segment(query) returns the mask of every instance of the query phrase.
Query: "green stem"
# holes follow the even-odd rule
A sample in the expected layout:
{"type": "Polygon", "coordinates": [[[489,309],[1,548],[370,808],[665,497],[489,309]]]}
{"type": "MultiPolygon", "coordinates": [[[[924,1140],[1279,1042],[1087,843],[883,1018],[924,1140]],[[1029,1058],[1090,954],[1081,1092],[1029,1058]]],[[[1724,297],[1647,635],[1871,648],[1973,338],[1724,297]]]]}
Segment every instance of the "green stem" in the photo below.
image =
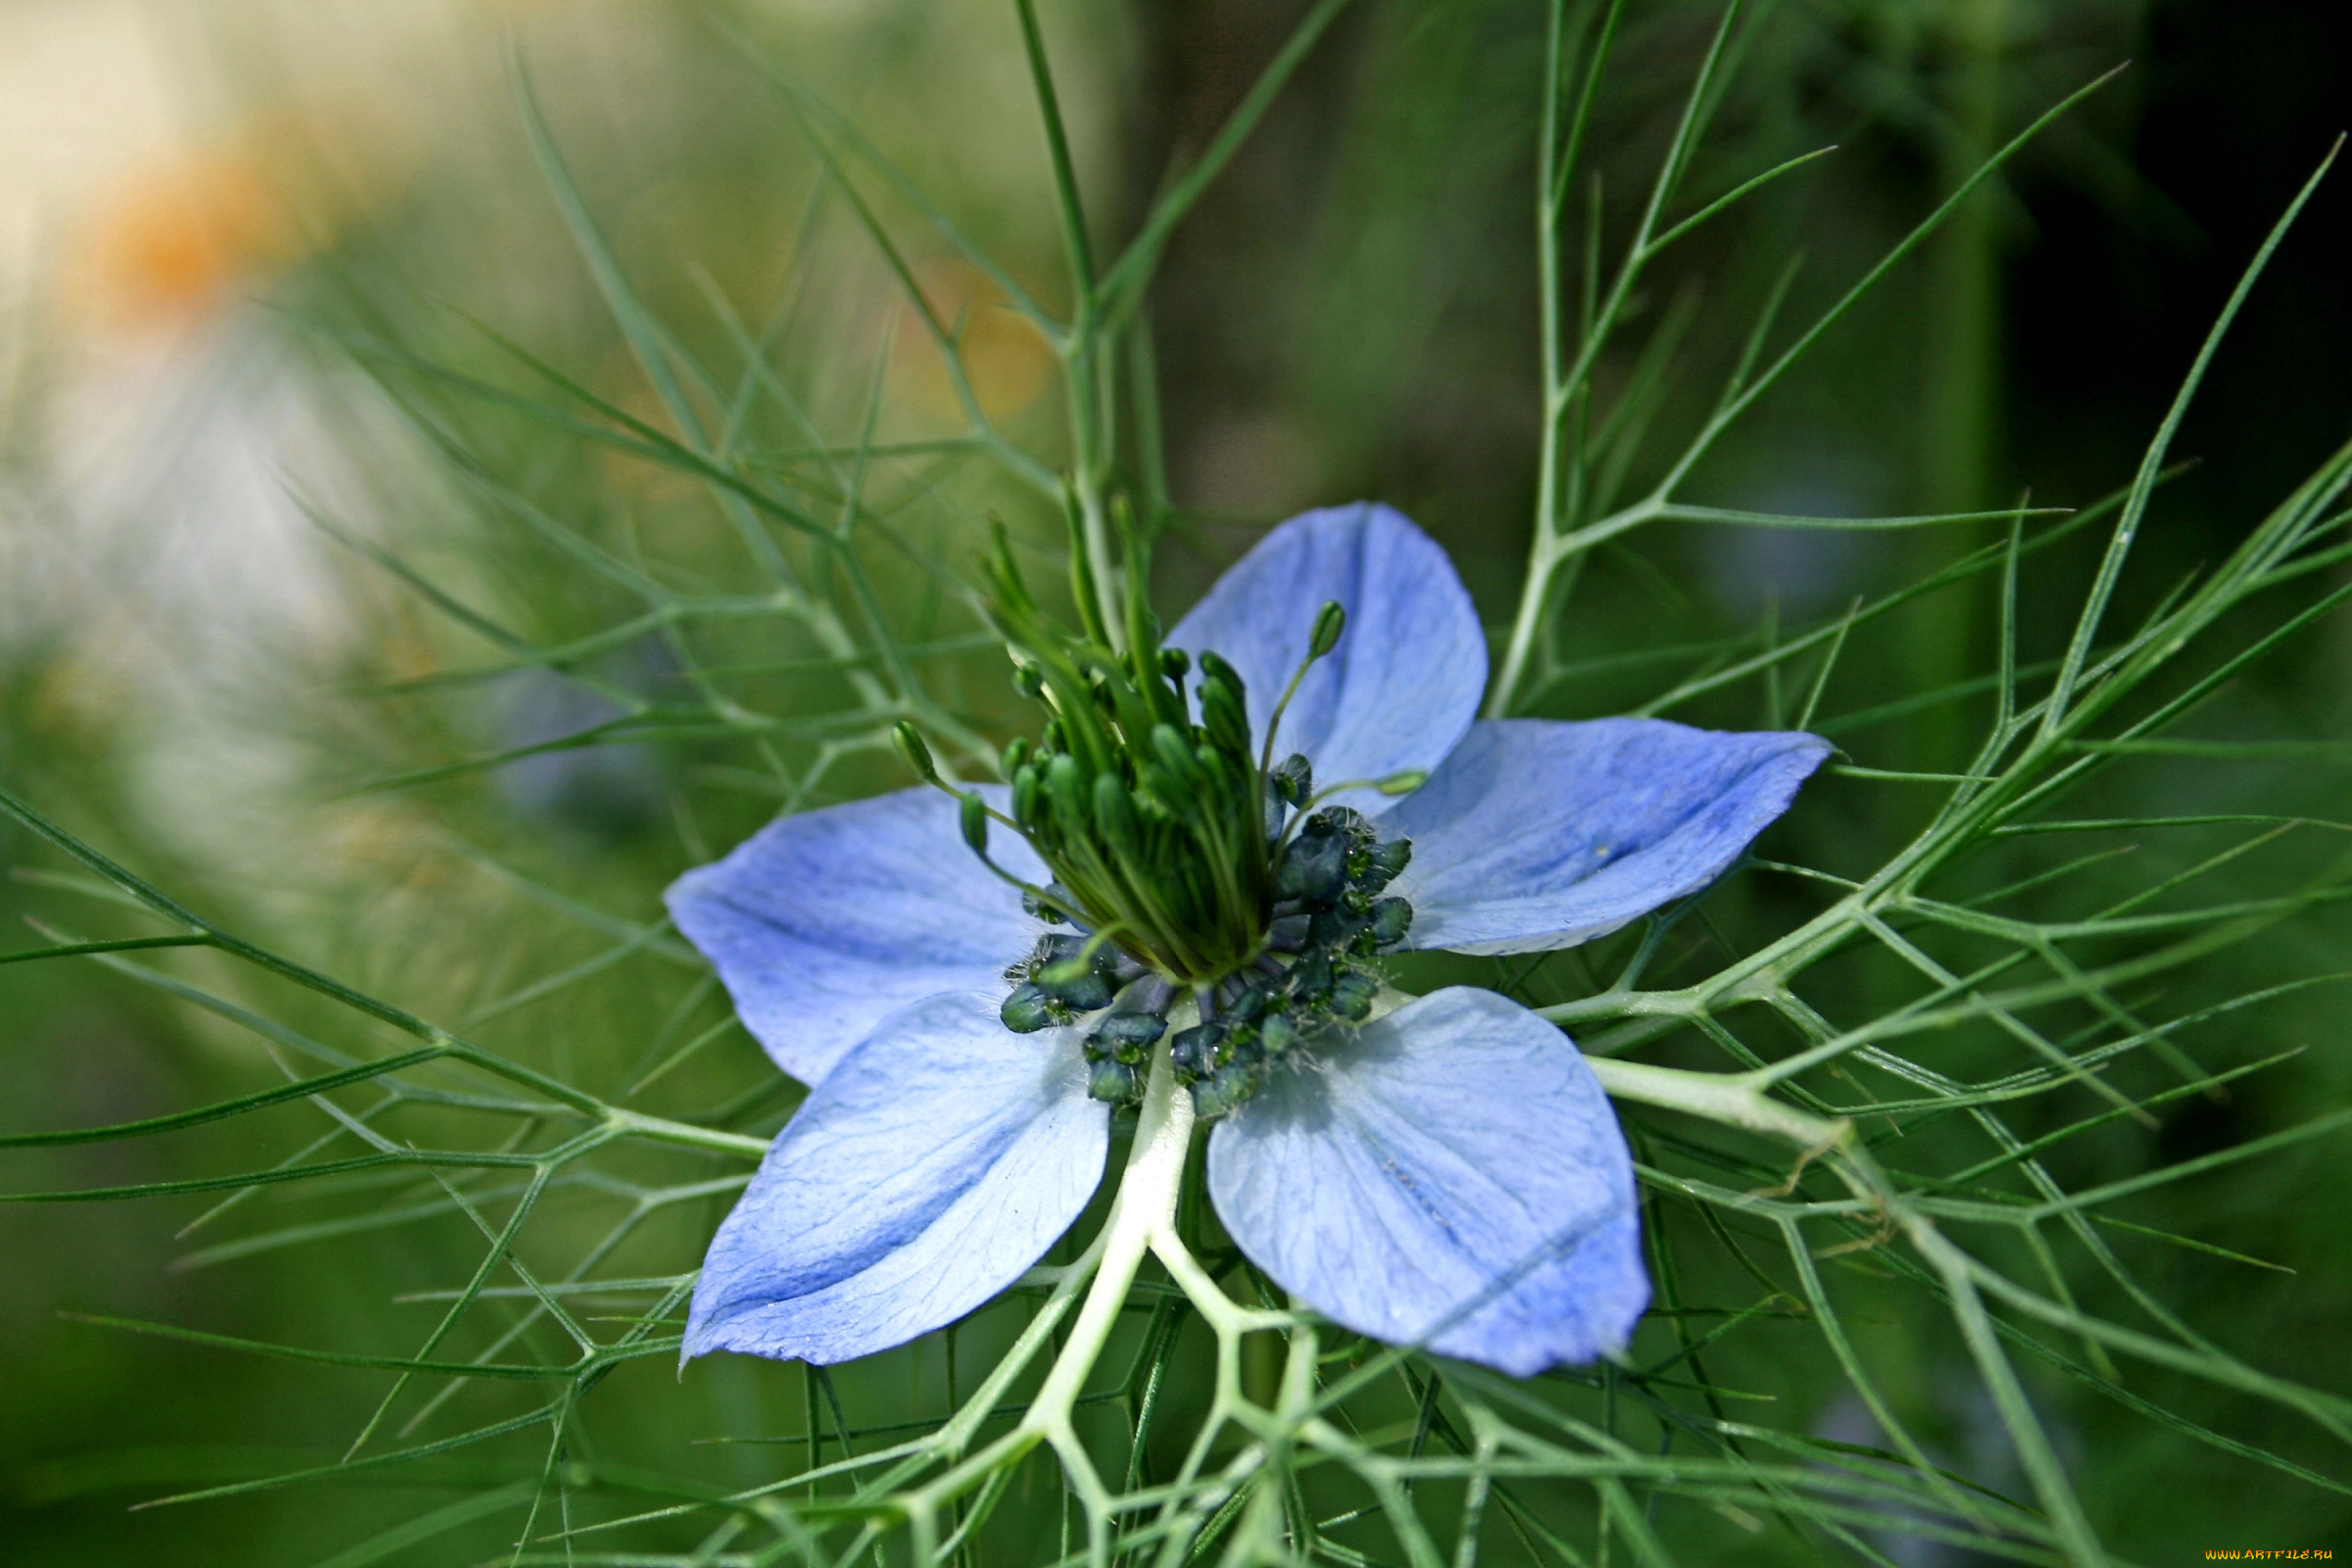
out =
{"type": "Polygon", "coordinates": [[[1852,1135],[1851,1122],[1811,1116],[1771,1098],[1749,1075],[1694,1072],[1607,1057],[1591,1057],[1587,1059],[1605,1091],[1616,1098],[1667,1108],[1793,1143],[1808,1151],[1825,1151],[1844,1145],[1852,1135]]]}
{"type": "Polygon", "coordinates": [[[655,1141],[758,1159],[766,1155],[769,1140],[704,1127],[616,1107],[607,1107],[603,1113],[606,1124],[623,1133],[655,1141]]]}
{"type": "MultiPolygon", "coordinates": [[[[1047,1316],[1057,1324],[1079,1287],[1092,1277],[1063,1345],[1017,1427],[907,1495],[903,1504],[916,1543],[916,1561],[933,1561],[939,1508],[1010,1465],[1043,1441],[1052,1447],[1087,1507],[1097,1559],[1104,1558],[1108,1542],[1102,1529],[1113,1501],[1076,1434],[1071,1415],[1122,1309],[1144,1256],[1175,1242],[1175,1214],[1195,1122],[1190,1094],[1176,1084],[1165,1042],[1155,1050],[1130,1155],[1105,1224],[1078,1262],[1060,1271],[1047,1316]]],[[[1037,1323],[1012,1354],[941,1435],[940,1450],[956,1454],[1040,1342],[1037,1323]]]]}
{"type": "Polygon", "coordinates": [[[1191,1096],[1176,1083],[1164,1041],[1154,1052],[1129,1159],[1102,1233],[1101,1262],[1062,1349],[1023,1420],[1022,1427],[1060,1446],[1069,1433],[1069,1413],[1123,1305],[1142,1259],[1162,1235],[1172,1235],[1178,1196],[1195,1121],[1191,1096]]]}

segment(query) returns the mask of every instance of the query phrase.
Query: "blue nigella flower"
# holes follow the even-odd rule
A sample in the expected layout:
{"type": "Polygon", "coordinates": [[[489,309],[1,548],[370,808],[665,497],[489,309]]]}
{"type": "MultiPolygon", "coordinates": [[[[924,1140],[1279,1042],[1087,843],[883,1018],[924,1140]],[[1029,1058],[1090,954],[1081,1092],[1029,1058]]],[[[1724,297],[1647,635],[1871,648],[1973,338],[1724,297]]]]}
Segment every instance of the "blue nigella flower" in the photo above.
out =
{"type": "MultiPolygon", "coordinates": [[[[1076,1219],[1101,1182],[1113,1113],[1162,1050],[1208,1116],[1207,1188],[1226,1230],[1250,1258],[1298,1298],[1347,1328],[1525,1374],[1620,1350],[1647,1300],[1629,1151],[1596,1077],[1561,1031],[1494,992],[1452,987],[1380,1012],[1370,956],[1401,948],[1516,955],[1586,942],[1709,884],[1782,811],[1831,748],[1806,733],[1711,733],[1661,720],[1476,721],[1488,654],[1471,602],[1441,548],[1392,509],[1361,505],[1307,514],[1272,531],[1154,648],[1140,611],[1124,666],[1082,652],[1068,673],[1040,632],[1023,688],[1060,702],[1043,747],[1007,752],[1014,786],[982,786],[975,802],[926,787],[784,818],[669,890],[676,924],[714,962],[746,1024],[780,1065],[813,1090],[710,1245],[692,1306],[685,1353],[726,1349],[831,1364],[890,1348],[968,1314],[1013,1283],[1076,1219]],[[982,861],[957,841],[988,841],[982,804],[1004,823],[982,861]]],[[[998,611],[1017,643],[1034,629],[1008,564],[998,611]]]]}

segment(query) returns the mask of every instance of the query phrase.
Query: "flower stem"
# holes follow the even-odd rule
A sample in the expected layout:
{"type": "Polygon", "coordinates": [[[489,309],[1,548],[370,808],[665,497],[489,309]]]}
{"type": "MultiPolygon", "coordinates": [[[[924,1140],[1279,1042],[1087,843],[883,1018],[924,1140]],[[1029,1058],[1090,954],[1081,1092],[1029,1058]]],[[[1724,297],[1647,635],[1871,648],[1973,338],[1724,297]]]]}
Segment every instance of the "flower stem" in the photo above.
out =
{"type": "Polygon", "coordinates": [[[705,1127],[609,1105],[601,1111],[604,1122],[618,1132],[655,1141],[757,1159],[762,1158],[768,1151],[770,1140],[705,1127]]]}
{"type": "MultiPolygon", "coordinates": [[[[897,1499],[914,1540],[916,1561],[933,1561],[940,1555],[939,1513],[952,1499],[982,1486],[1043,1442],[1053,1448],[1088,1515],[1090,1563],[1108,1564],[1114,1500],[1078,1438],[1071,1416],[1147,1255],[1156,1255],[1213,1332],[1220,1346],[1216,1397],[1203,1437],[1235,1421],[1261,1437],[1236,1472],[1244,1476],[1264,1462],[1263,1433],[1274,1416],[1249,1405],[1239,1391],[1240,1336],[1266,1329],[1298,1329],[1291,1313],[1246,1308],[1232,1300],[1183,1245],[1175,1226],[1178,1200],[1197,1119],[1190,1094],[1177,1084],[1165,1041],[1153,1053],[1136,1134],[1108,1217],[1081,1259],[1058,1269],[1032,1271],[1037,1284],[1052,1281],[1054,1291],[1046,1307],[991,1381],[924,1449],[929,1457],[950,1460],[950,1468],[897,1499]],[[962,1448],[1083,1287],[1085,1291],[1062,1347],[1015,1429],[967,1456],[962,1448]]],[[[1285,1407],[1301,1404],[1304,1369],[1312,1369],[1313,1338],[1294,1348],[1285,1407]]],[[[1208,1449],[1198,1443],[1185,1468],[1186,1483],[1198,1475],[1208,1449]]]]}
{"type": "Polygon", "coordinates": [[[1815,1117],[1770,1097],[1749,1075],[1695,1072],[1608,1057],[1587,1058],[1605,1091],[1613,1097],[1668,1108],[1791,1142],[1808,1150],[1825,1152],[1844,1144],[1851,1135],[1851,1122],[1815,1117]]]}
{"type": "Polygon", "coordinates": [[[1137,1130],[1124,1174],[1101,1238],[1101,1259],[1092,1287],[1071,1327],[1069,1338],[1031,1404],[1022,1426],[1060,1444],[1068,1429],[1069,1413],[1116,1319],[1142,1260],[1161,1234],[1172,1234],[1177,1200],[1195,1121],[1191,1097],[1176,1084],[1165,1042],[1153,1054],[1137,1130]]]}

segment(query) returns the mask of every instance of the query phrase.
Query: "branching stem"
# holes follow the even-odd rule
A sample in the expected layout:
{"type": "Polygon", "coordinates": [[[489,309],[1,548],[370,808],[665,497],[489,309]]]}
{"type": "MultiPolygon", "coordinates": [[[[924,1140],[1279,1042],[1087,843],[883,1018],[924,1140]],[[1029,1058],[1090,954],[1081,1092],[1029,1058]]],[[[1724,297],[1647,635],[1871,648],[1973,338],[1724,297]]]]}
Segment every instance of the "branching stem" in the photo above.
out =
{"type": "Polygon", "coordinates": [[[1771,1098],[1755,1075],[1697,1072],[1607,1057],[1592,1057],[1589,1063],[1610,1096],[1678,1111],[1788,1141],[1811,1151],[1826,1152],[1850,1142],[1853,1129],[1849,1120],[1816,1117],[1771,1098]]]}

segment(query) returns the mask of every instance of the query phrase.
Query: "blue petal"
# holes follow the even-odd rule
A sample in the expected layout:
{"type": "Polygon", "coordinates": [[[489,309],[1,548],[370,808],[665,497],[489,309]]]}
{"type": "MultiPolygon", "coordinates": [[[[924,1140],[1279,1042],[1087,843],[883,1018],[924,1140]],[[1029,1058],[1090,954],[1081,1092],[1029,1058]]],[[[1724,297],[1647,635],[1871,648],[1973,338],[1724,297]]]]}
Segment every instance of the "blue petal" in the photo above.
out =
{"type": "MultiPolygon", "coordinates": [[[[960,842],[956,803],[935,789],[917,788],[856,803],[778,818],[722,859],[679,877],[665,897],[676,925],[715,965],[743,1021],[784,1070],[812,1085],[882,1020],[919,999],[951,991],[1007,991],[1002,971],[1031,951],[1045,926],[1021,910],[1019,894],[990,872],[960,842]]],[[[1008,871],[1041,884],[1048,876],[1023,839],[1006,830],[993,835],[992,852],[1008,871]]],[[[1005,809],[1009,794],[998,785],[981,787],[993,806],[1005,809]]]]}
{"type": "MultiPolygon", "coordinates": [[[[1345,781],[1377,779],[1409,769],[1434,770],[1474,718],[1488,675],[1486,644],[1472,602],[1442,548],[1393,508],[1361,503],[1305,514],[1280,525],[1225,574],[1168,635],[1166,642],[1194,654],[1213,650],[1230,662],[1246,681],[1250,731],[1261,738],[1283,692],[1306,654],[1315,614],[1323,603],[1336,600],[1347,610],[1347,627],[1335,651],[1312,668],[1285,714],[1272,756],[1278,760],[1297,751],[1310,758],[1318,788],[1345,781]]],[[[1370,790],[1333,797],[1370,813],[1385,809],[1390,802],[1370,790]]]]}
{"type": "Polygon", "coordinates": [[[1382,827],[1412,839],[1412,858],[1393,889],[1414,905],[1409,946],[1484,954],[1534,952],[1570,946],[1615,929],[1650,909],[1703,887],[1730,867],[1749,842],[1788,807],[1798,787],[1833,748],[1818,736],[1788,732],[1713,733],[1662,720],[1615,718],[1577,723],[1514,720],[1478,722],[1424,787],[1393,808],[1382,827]]]}
{"type": "Polygon", "coordinates": [[[710,1244],[691,1305],[684,1356],[719,1349],[829,1364],[887,1349],[964,1316],[1005,1289],[1071,1225],[1101,1181],[1108,1136],[1108,1106],[1087,1098],[1088,1075],[1074,1030],[1016,1036],[1000,1026],[994,994],[937,996],[900,1013],[844,1056],[777,1138],[753,1182],[710,1244]]]}
{"type": "Polygon", "coordinates": [[[1497,995],[1460,987],[1433,993],[1320,1050],[1313,1064],[1281,1072],[1212,1132],[1207,1162],[1209,1189],[1225,1227],[1245,1253],[1280,1284],[1337,1323],[1389,1343],[1413,1343],[1521,1376],[1621,1350],[1648,1298],[1628,1148],[1602,1089],[1575,1047],[1558,1030],[1497,995]]]}

